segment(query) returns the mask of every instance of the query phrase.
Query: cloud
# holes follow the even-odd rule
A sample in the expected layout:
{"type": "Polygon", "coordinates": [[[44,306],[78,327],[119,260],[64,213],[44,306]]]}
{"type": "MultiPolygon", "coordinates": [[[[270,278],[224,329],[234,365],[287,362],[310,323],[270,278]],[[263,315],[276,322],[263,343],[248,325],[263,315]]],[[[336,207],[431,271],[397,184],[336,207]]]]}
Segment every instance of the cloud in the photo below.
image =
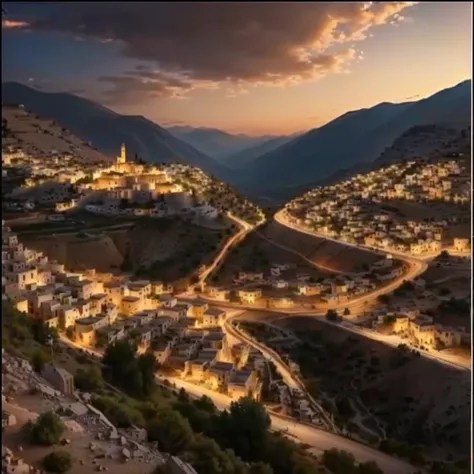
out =
{"type": "Polygon", "coordinates": [[[2,29],[24,29],[28,28],[29,24],[27,22],[21,21],[6,20],[2,20],[2,29]]]}
{"type": "Polygon", "coordinates": [[[402,13],[417,2],[293,3],[265,3],[109,2],[59,2],[49,6],[49,11],[28,25],[30,29],[63,32],[75,37],[94,39],[103,42],[115,42],[121,46],[123,55],[153,65],[155,75],[159,73],[162,77],[148,78],[139,74],[149,72],[145,66],[133,76],[126,75],[122,78],[101,78],[114,86],[109,96],[119,100],[119,91],[129,98],[136,94],[131,92],[133,86],[149,95],[182,97],[196,88],[225,87],[229,96],[244,93],[256,85],[285,86],[315,80],[328,74],[348,72],[351,61],[363,59],[354,45],[368,38],[373,28],[385,24],[398,24],[404,20],[402,13]]]}
{"type": "Polygon", "coordinates": [[[208,81],[193,80],[183,75],[174,74],[151,70],[144,66],[138,66],[135,71],[126,72],[122,75],[118,76],[102,76],[98,78],[99,82],[106,83],[109,87],[103,94],[105,103],[110,104],[130,105],[156,98],[161,98],[168,97],[178,99],[185,99],[190,92],[197,89],[213,89],[215,84],[208,81]]]}

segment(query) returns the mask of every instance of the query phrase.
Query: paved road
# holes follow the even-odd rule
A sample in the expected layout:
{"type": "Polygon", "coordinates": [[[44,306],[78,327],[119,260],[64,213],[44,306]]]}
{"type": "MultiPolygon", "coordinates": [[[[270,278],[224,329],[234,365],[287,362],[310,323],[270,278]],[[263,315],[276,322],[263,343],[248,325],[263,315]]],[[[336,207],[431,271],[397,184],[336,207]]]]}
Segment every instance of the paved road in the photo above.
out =
{"type": "MultiPolygon", "coordinates": [[[[269,414],[271,421],[271,430],[283,432],[300,442],[307,444],[319,453],[332,448],[337,448],[351,452],[359,462],[374,461],[382,468],[385,474],[411,474],[417,470],[401,459],[392,457],[373,448],[349,439],[302,423],[292,422],[285,418],[273,414],[269,414]]],[[[185,389],[191,396],[198,397],[205,395],[212,399],[217,409],[221,410],[228,409],[233,400],[228,396],[185,381],[178,378],[160,375],[156,378],[160,382],[167,380],[176,385],[176,387],[185,389]]],[[[101,358],[103,354],[97,350],[83,347],[60,334],[60,341],[64,344],[73,348],[83,350],[87,353],[101,358]]]]}
{"type": "MultiPolygon", "coordinates": [[[[276,431],[281,431],[297,439],[299,442],[307,444],[319,453],[332,448],[335,448],[347,451],[353,454],[358,462],[374,461],[379,465],[385,474],[413,474],[417,469],[406,462],[397,458],[392,457],[373,448],[344,437],[301,423],[288,421],[288,419],[272,414],[269,414],[271,421],[271,428],[276,431]]],[[[166,377],[170,382],[175,383],[177,387],[182,388],[194,396],[201,396],[205,395],[212,399],[217,408],[221,410],[227,409],[232,401],[230,397],[190,383],[177,378],[166,377]]]]}
{"type": "Polygon", "coordinates": [[[307,395],[313,406],[318,412],[324,422],[326,427],[336,433],[340,431],[317,400],[307,393],[306,388],[302,380],[292,372],[288,365],[284,362],[279,354],[274,350],[266,346],[262,343],[251,337],[244,332],[234,327],[232,323],[234,319],[239,317],[239,315],[235,315],[227,318],[224,324],[224,332],[260,351],[265,358],[273,363],[280,374],[284,382],[292,389],[299,389],[307,395]]]}
{"type": "Polygon", "coordinates": [[[199,280],[196,284],[196,286],[201,286],[206,280],[209,276],[220,264],[225,258],[227,254],[230,249],[241,241],[246,235],[256,227],[234,216],[230,213],[227,213],[228,217],[232,220],[241,228],[238,233],[233,236],[228,240],[224,246],[216,256],[213,262],[203,271],[199,277],[199,280]]]}

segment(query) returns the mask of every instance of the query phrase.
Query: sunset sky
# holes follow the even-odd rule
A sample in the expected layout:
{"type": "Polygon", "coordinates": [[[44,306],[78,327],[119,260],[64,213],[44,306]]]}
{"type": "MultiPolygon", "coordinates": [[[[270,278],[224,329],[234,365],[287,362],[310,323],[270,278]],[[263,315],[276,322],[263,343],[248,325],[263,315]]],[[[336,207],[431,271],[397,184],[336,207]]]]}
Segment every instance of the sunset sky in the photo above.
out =
{"type": "Polygon", "coordinates": [[[171,124],[218,128],[229,131],[254,134],[269,133],[290,133],[319,126],[347,111],[371,106],[384,101],[395,102],[419,99],[471,77],[472,2],[429,3],[403,2],[317,3],[206,3],[112,2],[2,2],[7,13],[2,22],[2,81],[16,80],[45,91],[75,93],[101,103],[121,113],[143,115],[165,127],[171,124]]]}

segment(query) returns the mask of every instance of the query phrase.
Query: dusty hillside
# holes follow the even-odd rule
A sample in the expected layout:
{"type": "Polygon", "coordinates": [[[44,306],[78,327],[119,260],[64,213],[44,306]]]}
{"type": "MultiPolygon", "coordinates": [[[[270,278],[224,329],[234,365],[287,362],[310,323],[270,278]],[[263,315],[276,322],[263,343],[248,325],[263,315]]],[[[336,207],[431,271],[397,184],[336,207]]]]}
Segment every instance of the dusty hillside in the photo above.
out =
{"type": "Polygon", "coordinates": [[[111,159],[94,149],[88,144],[65,129],[52,120],[40,117],[21,108],[5,106],[2,106],[2,119],[6,121],[9,132],[3,137],[2,146],[20,147],[27,153],[34,156],[44,155],[45,159],[55,150],[60,154],[71,154],[84,159],[84,163],[90,164],[95,163],[102,163],[111,159]]]}
{"type": "Polygon", "coordinates": [[[263,272],[266,276],[270,275],[270,269],[275,263],[280,264],[289,264],[291,268],[282,275],[287,279],[296,278],[296,273],[306,273],[315,278],[326,276],[328,272],[320,271],[312,266],[298,255],[281,248],[266,240],[256,233],[251,233],[231,251],[217,273],[212,279],[214,283],[227,285],[232,283],[233,280],[240,271],[248,271],[263,272]]]}
{"type": "Polygon", "coordinates": [[[291,318],[277,322],[295,331],[300,338],[310,344],[299,349],[295,354],[306,378],[316,378],[319,389],[333,397],[340,397],[342,393],[357,404],[359,399],[368,410],[364,419],[366,426],[372,427],[377,424],[384,430],[387,437],[402,439],[409,443],[423,445],[426,453],[435,459],[445,459],[450,455],[456,459],[467,458],[470,452],[469,440],[470,386],[469,373],[459,371],[365,338],[353,335],[309,318],[291,318]]]}
{"type": "Polygon", "coordinates": [[[99,271],[110,271],[119,269],[125,259],[110,236],[105,234],[89,237],[80,236],[80,234],[73,235],[64,235],[56,237],[44,236],[35,236],[27,235],[21,236],[21,240],[26,246],[41,251],[51,259],[57,260],[72,269],[87,268],[95,268],[99,271]]]}
{"type": "Polygon", "coordinates": [[[286,246],[302,254],[307,258],[319,265],[339,271],[348,272],[356,271],[364,265],[369,265],[380,258],[376,254],[366,251],[350,247],[323,239],[316,238],[312,236],[298,232],[292,230],[273,221],[261,232],[268,238],[278,243],[286,246]]]}
{"type": "Polygon", "coordinates": [[[234,230],[230,228],[226,230],[215,230],[205,229],[184,221],[168,219],[152,220],[142,219],[136,221],[132,227],[118,230],[114,229],[86,230],[87,233],[73,232],[64,234],[58,233],[53,236],[49,234],[20,234],[20,239],[28,246],[44,252],[49,257],[57,260],[71,268],[85,267],[105,271],[133,271],[144,277],[171,281],[190,275],[201,265],[210,261],[217,250],[234,230]]]}

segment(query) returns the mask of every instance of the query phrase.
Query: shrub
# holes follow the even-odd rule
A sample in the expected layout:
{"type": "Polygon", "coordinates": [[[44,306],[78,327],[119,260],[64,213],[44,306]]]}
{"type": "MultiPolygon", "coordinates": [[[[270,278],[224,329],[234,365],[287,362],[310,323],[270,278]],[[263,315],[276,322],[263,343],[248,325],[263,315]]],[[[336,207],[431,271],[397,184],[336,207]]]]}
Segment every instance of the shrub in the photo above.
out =
{"type": "Polygon", "coordinates": [[[72,457],[68,452],[62,451],[54,451],[42,458],[42,465],[45,470],[50,473],[57,474],[62,474],[68,471],[72,466],[73,462],[72,457]]]}
{"type": "Polygon", "coordinates": [[[45,412],[40,415],[36,421],[36,422],[30,425],[30,431],[32,442],[39,445],[51,446],[59,442],[64,432],[65,427],[60,418],[60,417],[53,412],[45,412]]]}

